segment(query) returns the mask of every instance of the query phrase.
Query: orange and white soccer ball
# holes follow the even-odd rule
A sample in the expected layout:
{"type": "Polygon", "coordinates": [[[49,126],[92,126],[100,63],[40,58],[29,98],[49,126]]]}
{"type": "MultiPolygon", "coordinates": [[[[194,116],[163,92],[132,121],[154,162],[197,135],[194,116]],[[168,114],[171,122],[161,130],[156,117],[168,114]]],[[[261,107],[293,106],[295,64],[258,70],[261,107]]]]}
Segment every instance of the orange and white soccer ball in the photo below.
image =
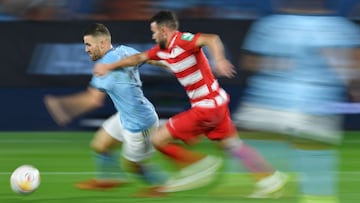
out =
{"type": "Polygon", "coordinates": [[[37,190],[40,184],[40,173],[38,169],[31,165],[22,165],[15,169],[11,175],[10,180],[11,189],[15,192],[19,194],[28,194],[32,193],[37,190]]]}

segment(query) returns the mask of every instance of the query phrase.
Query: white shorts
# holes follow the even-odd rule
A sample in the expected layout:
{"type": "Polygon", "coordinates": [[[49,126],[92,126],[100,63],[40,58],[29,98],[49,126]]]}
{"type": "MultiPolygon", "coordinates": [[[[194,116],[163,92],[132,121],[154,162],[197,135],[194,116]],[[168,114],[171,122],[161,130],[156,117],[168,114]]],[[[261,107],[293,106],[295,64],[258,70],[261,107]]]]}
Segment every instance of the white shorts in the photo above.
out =
{"type": "Polygon", "coordinates": [[[135,162],[139,162],[149,158],[154,151],[154,147],[151,143],[150,136],[153,132],[159,125],[158,121],[150,128],[143,131],[134,133],[124,129],[120,121],[119,113],[116,113],[109,118],[104,122],[102,126],[105,130],[110,136],[119,141],[123,143],[122,150],[122,156],[128,160],[135,162]]]}
{"type": "Polygon", "coordinates": [[[297,112],[283,111],[271,109],[253,105],[244,104],[232,115],[236,126],[251,130],[263,131],[267,131],[289,135],[296,137],[314,140],[334,144],[339,144],[342,139],[342,115],[314,115],[297,112]]]}

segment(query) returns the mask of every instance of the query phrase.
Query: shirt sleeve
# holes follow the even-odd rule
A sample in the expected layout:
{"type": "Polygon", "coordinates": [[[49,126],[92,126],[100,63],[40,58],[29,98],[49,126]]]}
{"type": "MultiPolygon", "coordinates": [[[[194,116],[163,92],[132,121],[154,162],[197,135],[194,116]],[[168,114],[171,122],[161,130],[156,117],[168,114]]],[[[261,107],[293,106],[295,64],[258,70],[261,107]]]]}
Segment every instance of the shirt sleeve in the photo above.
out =
{"type": "Polygon", "coordinates": [[[193,52],[199,50],[200,48],[196,46],[196,42],[200,36],[202,34],[200,33],[193,34],[191,33],[182,33],[180,37],[179,42],[180,47],[181,47],[187,51],[193,52]]]}
{"type": "Polygon", "coordinates": [[[158,45],[156,46],[155,46],[147,51],[146,52],[149,59],[150,60],[160,60],[160,59],[157,55],[157,53],[160,49],[158,45]]]}

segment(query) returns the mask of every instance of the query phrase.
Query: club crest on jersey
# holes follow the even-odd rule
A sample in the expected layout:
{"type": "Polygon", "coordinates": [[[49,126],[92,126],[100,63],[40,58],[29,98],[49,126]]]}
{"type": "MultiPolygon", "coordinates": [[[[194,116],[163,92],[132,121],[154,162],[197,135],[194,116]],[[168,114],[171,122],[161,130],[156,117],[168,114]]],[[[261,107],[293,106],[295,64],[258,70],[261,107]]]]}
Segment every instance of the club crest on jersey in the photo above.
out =
{"type": "Polygon", "coordinates": [[[190,41],[194,38],[194,34],[186,32],[187,33],[183,33],[181,36],[182,41],[183,40],[190,41]]]}

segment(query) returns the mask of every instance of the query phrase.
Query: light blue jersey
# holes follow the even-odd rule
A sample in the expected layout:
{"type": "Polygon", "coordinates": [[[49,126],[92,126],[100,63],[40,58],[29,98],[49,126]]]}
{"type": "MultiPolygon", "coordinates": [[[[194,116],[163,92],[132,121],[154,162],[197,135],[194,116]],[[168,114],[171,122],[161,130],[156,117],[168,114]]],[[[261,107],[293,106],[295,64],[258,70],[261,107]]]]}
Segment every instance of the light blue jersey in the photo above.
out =
{"type": "Polygon", "coordinates": [[[275,109],[279,109],[312,113],[316,113],[328,111],[330,113],[333,109],[322,108],[326,105],[333,102],[340,102],[345,99],[345,83],[343,74],[333,67],[334,65],[341,66],[346,66],[346,58],[339,56],[337,60],[324,57],[322,51],[326,48],[343,48],[359,45],[359,28],[354,24],[341,17],[329,16],[273,15],[260,20],[254,24],[245,40],[243,48],[248,51],[255,53],[262,56],[262,69],[249,79],[248,84],[248,88],[245,93],[244,98],[245,102],[275,109]],[[285,61],[281,60],[266,61],[270,58],[273,59],[286,59],[285,61]]]}
{"type": "MultiPolygon", "coordinates": [[[[91,80],[90,85],[98,89],[107,93],[111,98],[117,110],[120,114],[120,120],[124,128],[132,132],[139,132],[149,128],[154,125],[158,118],[154,107],[150,101],[143,94],[139,71],[137,66],[135,67],[131,67],[123,68],[110,72],[106,75],[98,77],[99,76],[93,76],[91,80]]],[[[97,63],[104,63],[106,64],[115,62],[125,57],[139,53],[138,51],[130,47],[124,46],[119,46],[119,47],[112,49],[106,53],[104,57],[97,61],[97,63]]]]}

